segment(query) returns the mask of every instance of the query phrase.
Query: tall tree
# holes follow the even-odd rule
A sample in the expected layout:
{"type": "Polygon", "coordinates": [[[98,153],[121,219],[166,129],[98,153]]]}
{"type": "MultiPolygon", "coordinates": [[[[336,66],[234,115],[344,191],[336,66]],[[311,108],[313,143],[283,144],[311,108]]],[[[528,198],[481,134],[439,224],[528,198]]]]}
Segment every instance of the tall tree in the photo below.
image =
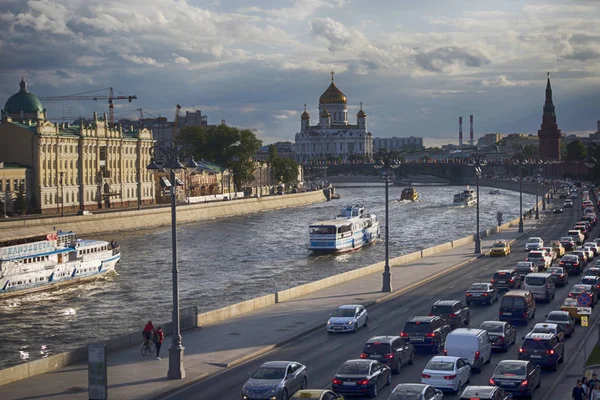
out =
{"type": "Polygon", "coordinates": [[[587,149],[584,143],[580,139],[576,139],[567,145],[567,160],[572,161],[582,161],[587,155],[587,149]]]}

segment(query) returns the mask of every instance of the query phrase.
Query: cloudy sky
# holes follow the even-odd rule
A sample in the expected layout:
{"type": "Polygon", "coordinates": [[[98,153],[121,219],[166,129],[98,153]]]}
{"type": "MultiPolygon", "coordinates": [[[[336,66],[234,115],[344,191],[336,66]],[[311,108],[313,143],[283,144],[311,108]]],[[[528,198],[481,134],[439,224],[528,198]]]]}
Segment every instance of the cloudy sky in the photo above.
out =
{"type": "MultiPolygon", "coordinates": [[[[223,119],[233,125],[255,129],[266,144],[278,140],[292,140],[299,127],[304,102],[314,118],[317,114],[318,98],[330,83],[329,71],[334,70],[337,85],[347,96],[352,116],[362,100],[373,136],[420,136],[440,139],[457,138],[458,116],[462,115],[468,132],[468,114],[474,114],[476,137],[487,132],[536,132],[541,121],[546,72],[550,70],[559,125],[565,132],[595,131],[600,109],[600,0],[259,0],[1,0],[0,5],[0,104],[17,90],[21,75],[27,78],[30,90],[39,96],[64,95],[112,87],[124,95],[137,94],[138,101],[117,104],[117,117],[134,117],[136,107],[171,119],[177,103],[185,110],[201,109],[213,124],[223,119]]],[[[106,103],[83,102],[45,103],[51,118],[70,114],[88,116],[94,111],[107,112],[106,103]]]]}

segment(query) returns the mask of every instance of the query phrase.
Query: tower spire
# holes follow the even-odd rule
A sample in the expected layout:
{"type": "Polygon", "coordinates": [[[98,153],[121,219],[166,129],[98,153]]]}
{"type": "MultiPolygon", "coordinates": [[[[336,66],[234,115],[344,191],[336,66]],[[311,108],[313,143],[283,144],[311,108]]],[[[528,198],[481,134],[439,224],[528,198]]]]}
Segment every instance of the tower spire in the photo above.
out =
{"type": "Polygon", "coordinates": [[[555,116],[555,108],[553,103],[552,94],[552,90],[551,86],[550,77],[549,78],[550,73],[548,71],[547,76],[547,83],[545,95],[545,102],[543,110],[545,116],[546,115],[551,116],[555,116]]]}

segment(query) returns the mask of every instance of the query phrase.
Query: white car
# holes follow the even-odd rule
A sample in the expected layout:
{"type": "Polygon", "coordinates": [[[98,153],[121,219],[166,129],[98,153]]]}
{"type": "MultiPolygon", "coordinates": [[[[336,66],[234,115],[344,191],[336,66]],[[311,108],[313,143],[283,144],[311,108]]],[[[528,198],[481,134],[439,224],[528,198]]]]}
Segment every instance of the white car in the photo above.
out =
{"type": "Polygon", "coordinates": [[[421,375],[421,383],[430,385],[441,390],[447,390],[458,393],[463,386],[470,380],[471,374],[471,367],[466,361],[458,357],[444,356],[435,356],[427,364],[421,375]]]}
{"type": "Polygon", "coordinates": [[[592,250],[594,254],[594,256],[597,256],[600,251],[600,249],[596,243],[594,242],[585,242],[583,246],[586,247],[590,247],[592,250]]]}
{"type": "Polygon", "coordinates": [[[357,332],[359,328],[368,326],[369,320],[367,310],[361,305],[342,305],[335,312],[331,314],[327,324],[327,329],[328,333],[339,332],[357,332]]]}
{"type": "Polygon", "coordinates": [[[538,267],[538,270],[545,270],[551,266],[552,262],[552,257],[544,250],[540,250],[538,251],[530,251],[526,259],[526,261],[532,262],[532,264],[538,267]]]}
{"type": "Polygon", "coordinates": [[[540,237],[530,237],[527,241],[525,246],[525,250],[528,251],[534,250],[538,250],[544,246],[544,242],[543,241],[540,237]]]}
{"type": "Polygon", "coordinates": [[[546,251],[546,252],[551,258],[552,262],[557,259],[557,254],[552,247],[543,247],[542,250],[546,251]]]}

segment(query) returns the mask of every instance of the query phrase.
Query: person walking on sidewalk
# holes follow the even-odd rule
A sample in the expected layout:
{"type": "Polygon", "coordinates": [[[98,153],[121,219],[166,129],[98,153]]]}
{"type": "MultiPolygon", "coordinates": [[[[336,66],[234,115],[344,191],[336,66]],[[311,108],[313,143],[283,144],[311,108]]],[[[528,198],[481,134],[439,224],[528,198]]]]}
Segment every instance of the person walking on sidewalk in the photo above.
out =
{"type": "MultiPolygon", "coordinates": [[[[592,400],[600,400],[600,382],[596,381],[595,385],[590,392],[589,399],[592,400]]],[[[589,381],[592,382],[592,380],[589,381]]]]}
{"type": "Polygon", "coordinates": [[[588,398],[592,399],[592,391],[596,388],[596,384],[600,383],[600,382],[597,377],[597,374],[593,372],[592,377],[588,382],[588,385],[589,389],[588,398]]]}
{"type": "Polygon", "coordinates": [[[160,355],[159,357],[161,347],[164,340],[164,334],[160,325],[155,331],[154,334],[154,339],[156,348],[156,352],[157,360],[161,360],[160,355]]]}
{"type": "Polygon", "coordinates": [[[588,385],[588,380],[585,376],[581,378],[582,387],[584,390],[586,400],[589,396],[591,391],[591,389],[588,385]]]}
{"type": "Polygon", "coordinates": [[[586,398],[584,389],[583,389],[581,380],[577,380],[577,385],[573,388],[572,393],[572,400],[585,400],[586,398]]]}

